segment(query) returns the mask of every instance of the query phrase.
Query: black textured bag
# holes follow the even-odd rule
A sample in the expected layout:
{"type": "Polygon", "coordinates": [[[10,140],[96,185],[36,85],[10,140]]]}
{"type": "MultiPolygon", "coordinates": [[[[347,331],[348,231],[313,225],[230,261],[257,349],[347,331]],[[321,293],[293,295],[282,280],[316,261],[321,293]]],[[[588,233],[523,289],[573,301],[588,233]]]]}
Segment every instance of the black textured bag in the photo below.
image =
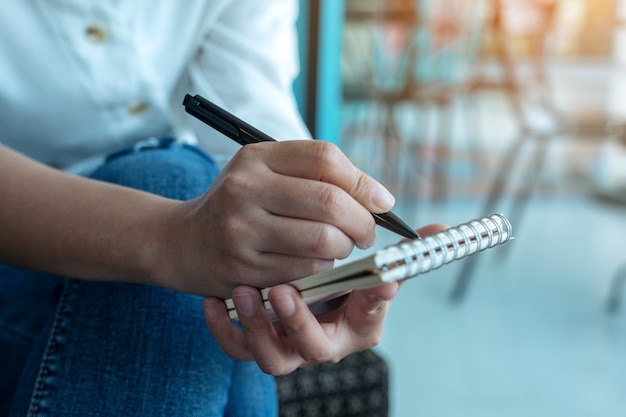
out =
{"type": "Polygon", "coordinates": [[[389,402],[388,397],[389,392],[388,369],[386,364],[381,357],[371,350],[365,350],[348,356],[336,364],[322,364],[309,366],[299,369],[288,375],[277,377],[280,417],[388,417],[389,402]]]}

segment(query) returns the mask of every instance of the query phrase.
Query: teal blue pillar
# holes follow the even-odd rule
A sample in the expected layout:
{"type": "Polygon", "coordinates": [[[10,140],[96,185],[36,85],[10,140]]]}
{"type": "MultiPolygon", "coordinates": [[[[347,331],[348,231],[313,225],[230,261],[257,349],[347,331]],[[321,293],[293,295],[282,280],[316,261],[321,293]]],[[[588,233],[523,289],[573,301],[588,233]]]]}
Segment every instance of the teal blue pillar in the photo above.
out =
{"type": "Polygon", "coordinates": [[[321,0],[320,5],[319,36],[318,85],[318,95],[316,111],[316,125],[315,132],[317,138],[338,143],[341,124],[342,92],[341,62],[343,26],[345,18],[345,0],[321,0]]]}
{"type": "Polygon", "coordinates": [[[294,83],[294,92],[301,115],[306,118],[307,112],[307,90],[308,68],[308,51],[310,24],[309,20],[310,10],[309,6],[310,0],[299,0],[299,16],[297,22],[299,55],[300,61],[300,73],[294,83]]]}
{"type": "Polygon", "coordinates": [[[302,72],[294,87],[301,111],[310,130],[315,138],[326,140],[338,144],[341,121],[342,93],[341,65],[342,37],[345,14],[345,0],[300,0],[300,16],[299,23],[302,72]]]}

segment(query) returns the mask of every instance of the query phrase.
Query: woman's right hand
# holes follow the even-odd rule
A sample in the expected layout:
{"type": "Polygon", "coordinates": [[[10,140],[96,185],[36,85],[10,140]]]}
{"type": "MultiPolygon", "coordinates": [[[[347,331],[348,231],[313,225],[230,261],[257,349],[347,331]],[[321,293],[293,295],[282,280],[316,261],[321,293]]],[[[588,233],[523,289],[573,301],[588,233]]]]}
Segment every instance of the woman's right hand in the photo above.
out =
{"type": "Polygon", "coordinates": [[[355,167],[335,145],[321,141],[298,140],[285,142],[270,142],[246,145],[235,156],[204,195],[194,200],[182,203],[170,218],[160,272],[162,285],[179,290],[205,296],[229,298],[236,285],[244,285],[261,288],[282,283],[331,268],[335,260],[347,257],[355,246],[364,249],[372,246],[376,238],[372,214],[390,211],[395,201],[384,187],[355,167]]]}

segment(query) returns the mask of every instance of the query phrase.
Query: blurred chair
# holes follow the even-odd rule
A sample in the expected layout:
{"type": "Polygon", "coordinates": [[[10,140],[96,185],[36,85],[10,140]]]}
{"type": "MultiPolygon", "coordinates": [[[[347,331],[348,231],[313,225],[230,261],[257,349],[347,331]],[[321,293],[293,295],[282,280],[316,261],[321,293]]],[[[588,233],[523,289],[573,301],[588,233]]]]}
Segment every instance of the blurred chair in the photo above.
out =
{"type": "Polygon", "coordinates": [[[616,272],[613,277],[609,291],[606,308],[608,312],[613,314],[618,312],[622,305],[623,293],[625,289],[626,285],[626,264],[623,264],[616,272]]]}
{"type": "MultiPolygon", "coordinates": [[[[488,68],[484,68],[471,82],[471,92],[475,94],[488,90],[500,92],[505,96],[513,119],[517,125],[518,135],[505,152],[495,173],[491,176],[492,180],[481,214],[492,214],[508,186],[508,181],[522,153],[522,148],[530,141],[536,145],[529,172],[535,174],[542,171],[545,155],[545,147],[549,138],[557,132],[557,114],[547,92],[549,88],[545,64],[545,42],[551,30],[557,4],[531,0],[525,3],[526,7],[538,7],[542,21],[535,25],[536,32],[533,34],[530,58],[526,63],[526,76],[523,81],[519,78],[517,64],[507,44],[502,0],[490,0],[493,13],[487,25],[489,32],[488,36],[490,53],[493,57],[488,68]],[[538,109],[543,110],[541,121],[537,122],[527,114],[527,96],[535,94],[533,106],[529,110],[538,109]]],[[[470,257],[464,262],[450,294],[451,301],[460,301],[464,296],[479,257],[470,257]]],[[[515,194],[512,212],[508,216],[514,226],[518,226],[532,187],[528,186],[515,194]]]]}
{"type": "Polygon", "coordinates": [[[341,145],[348,150],[362,145],[365,139],[371,139],[382,148],[383,159],[381,168],[383,182],[397,181],[397,158],[396,147],[401,138],[395,118],[396,104],[400,102],[400,97],[410,70],[408,47],[411,29],[415,24],[417,17],[410,1],[392,5],[384,0],[356,5],[352,2],[348,2],[344,34],[344,44],[342,68],[343,84],[343,127],[341,145]]]}
{"type": "Polygon", "coordinates": [[[428,170],[428,180],[435,200],[450,195],[450,184],[463,178],[456,174],[461,166],[472,168],[468,151],[471,120],[467,118],[463,106],[467,106],[467,100],[470,96],[480,57],[480,51],[486,33],[484,24],[492,12],[487,0],[451,0],[443,1],[423,0],[418,2],[419,23],[414,29],[410,60],[414,65],[414,71],[408,78],[402,99],[414,109],[414,115],[422,114],[422,123],[415,128],[425,132],[431,138],[410,138],[404,143],[406,154],[411,156],[419,170],[428,170]]]}
{"type": "Polygon", "coordinates": [[[445,195],[448,174],[446,170],[447,152],[452,142],[453,104],[468,90],[471,70],[477,56],[483,29],[482,20],[486,9],[483,0],[412,0],[396,2],[371,2],[366,9],[357,10],[348,8],[345,31],[343,72],[344,78],[344,127],[342,142],[347,148],[358,146],[364,137],[372,136],[382,145],[384,157],[383,180],[410,183],[404,176],[407,167],[422,176],[429,171],[433,174],[426,179],[438,196],[445,195]],[[407,115],[414,120],[420,118],[417,126],[407,126],[407,115]],[[430,135],[434,143],[427,143],[430,135]],[[427,138],[416,138],[420,133],[427,138]]]}
{"type": "MultiPolygon", "coordinates": [[[[494,12],[490,27],[493,55],[500,74],[499,78],[482,77],[476,80],[475,87],[477,91],[490,88],[501,92],[506,96],[511,113],[518,126],[518,135],[505,152],[494,174],[481,213],[489,214],[500,209],[508,192],[512,192],[511,211],[508,216],[515,228],[520,226],[530,197],[544,172],[548,147],[551,139],[562,138],[573,144],[573,139],[582,138],[598,141],[610,139],[625,143],[626,125],[624,118],[617,117],[606,109],[578,112],[556,106],[548,72],[550,49],[549,42],[560,2],[552,0],[529,0],[521,1],[491,0],[494,12]],[[540,21],[534,25],[534,32],[527,34],[530,45],[526,62],[517,61],[509,48],[504,20],[503,7],[506,3],[533,9],[540,21]],[[513,190],[511,178],[525,161],[527,166],[523,172],[527,175],[521,189],[513,190]],[[530,148],[530,162],[524,160],[526,148],[530,148]]],[[[463,264],[450,294],[451,301],[459,301],[464,298],[479,257],[469,257],[463,264]]]]}

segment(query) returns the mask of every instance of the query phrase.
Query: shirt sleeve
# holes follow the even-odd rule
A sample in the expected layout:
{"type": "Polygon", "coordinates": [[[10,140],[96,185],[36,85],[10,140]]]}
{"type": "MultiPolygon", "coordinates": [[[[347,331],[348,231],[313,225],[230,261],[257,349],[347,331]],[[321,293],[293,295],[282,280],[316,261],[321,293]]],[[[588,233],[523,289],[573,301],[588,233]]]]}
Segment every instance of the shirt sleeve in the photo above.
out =
{"type": "MultiPolygon", "coordinates": [[[[202,95],[278,140],[309,139],[310,135],[299,113],[293,91],[293,82],[299,71],[298,38],[296,23],[298,12],[298,0],[237,0],[228,3],[218,18],[203,31],[201,41],[188,69],[189,93],[202,95]]],[[[211,129],[195,120],[190,123],[199,143],[213,153],[234,153],[238,147],[234,142],[219,136],[211,129]]]]}

